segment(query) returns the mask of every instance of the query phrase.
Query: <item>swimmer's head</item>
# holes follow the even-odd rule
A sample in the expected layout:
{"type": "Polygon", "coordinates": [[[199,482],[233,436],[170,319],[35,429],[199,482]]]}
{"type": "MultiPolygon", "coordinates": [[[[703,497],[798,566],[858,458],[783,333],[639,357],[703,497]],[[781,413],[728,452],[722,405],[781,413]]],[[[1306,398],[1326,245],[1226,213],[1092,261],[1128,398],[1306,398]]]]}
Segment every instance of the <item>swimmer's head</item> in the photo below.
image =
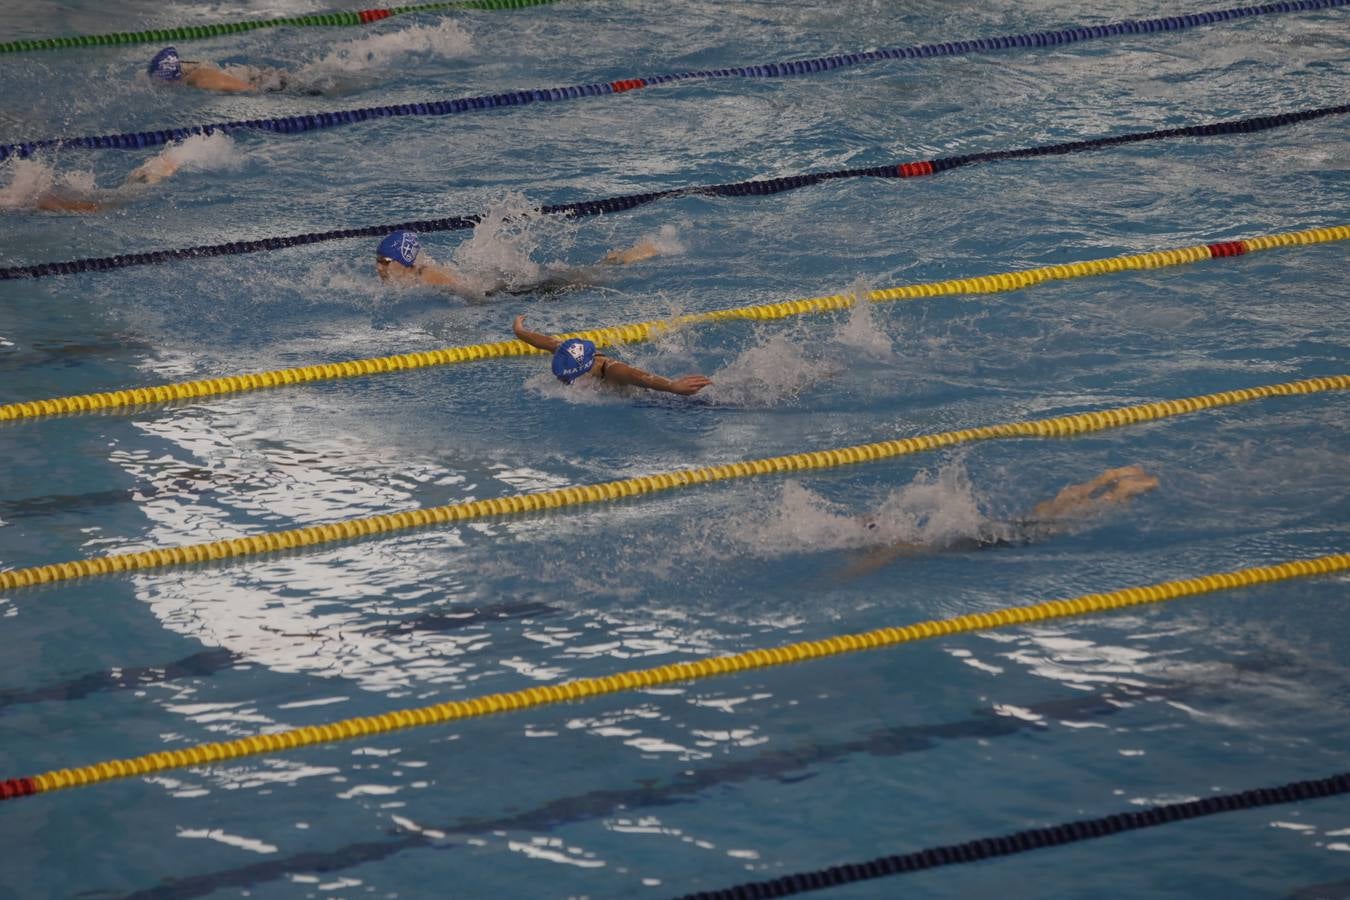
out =
{"type": "Polygon", "coordinates": [[[148,67],[148,74],[152,78],[168,81],[180,80],[183,76],[182,62],[175,47],[166,47],[157,53],[152,59],[148,67]]]}
{"type": "Polygon", "coordinates": [[[573,338],[561,343],[554,354],[552,362],[552,372],[562,383],[569,384],[590,371],[594,365],[596,352],[594,343],[588,340],[573,338]]]}
{"type": "Polygon", "coordinates": [[[420,244],[415,233],[411,231],[401,230],[392,233],[384,238],[378,246],[376,260],[377,270],[381,276],[385,278],[389,264],[396,263],[405,268],[412,268],[420,253],[420,244]]]}

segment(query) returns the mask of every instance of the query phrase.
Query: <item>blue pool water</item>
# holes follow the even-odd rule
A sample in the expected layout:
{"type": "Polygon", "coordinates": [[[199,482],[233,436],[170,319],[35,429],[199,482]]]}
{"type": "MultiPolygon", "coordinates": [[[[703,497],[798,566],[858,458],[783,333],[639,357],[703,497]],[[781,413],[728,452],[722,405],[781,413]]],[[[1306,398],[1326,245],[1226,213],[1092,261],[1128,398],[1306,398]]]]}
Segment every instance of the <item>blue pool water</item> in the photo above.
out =
{"type": "MultiPolygon", "coordinates": [[[[369,240],[0,285],[0,403],[500,340],[517,312],[553,332],[1226,240],[1347,222],[1350,138],[1343,116],[1250,136],[1140,144],[1101,152],[987,165],[911,181],[850,180],[757,199],[686,198],[572,223],[520,216],[535,204],[966,153],[1343,104],[1350,65],[1347,12],[1331,10],[1041,50],[874,64],[802,78],[684,83],[606,97],[441,118],[406,118],[293,136],[241,133],[176,149],[185,166],[163,185],[133,193],[115,186],[151,153],[73,151],[0,167],[0,265],[11,266],[490,210],[476,233],[424,235],[427,252],[478,273],[518,276],[651,237],[663,253],[568,294],[475,302],[380,284],[369,240]],[[31,199],[52,185],[114,202],[99,216],[31,212],[31,199]]],[[[0,805],[4,897],[662,897],[1163,803],[1328,775],[1348,768],[1347,578],[1325,577],[1199,597],[1150,608],[967,636],[30,797],[0,805]]],[[[1270,400],[1064,441],[1004,441],[801,476],[737,481],[605,505],[421,531],[238,562],[84,580],[0,594],[0,778],[742,650],[1347,550],[1350,397],[1335,393],[1270,400]],[[1139,463],[1160,487],[1041,544],[864,563],[877,539],[948,541],[979,534],[1105,468],[1139,463]]],[[[466,365],[118,412],[21,422],[0,429],[0,567],[13,568],[251,534],[403,509],[1347,372],[1346,247],[1329,244],[990,295],[879,305],[848,314],[692,328],[620,355],[661,373],[707,372],[715,386],[692,399],[560,387],[537,357],[466,365]]],[[[145,129],[543,87],[1174,14],[1165,2],[812,2],[663,4],[626,0],[390,19],[368,29],[279,29],[182,45],[185,57],[291,67],[328,95],[225,97],[154,89],[138,76],[153,46],[2,56],[0,142],[145,129]]],[[[1240,813],[833,891],[836,897],[1350,897],[1350,803],[1333,800],[1240,813]]],[[[120,4],[10,0],[0,40],[322,11],[328,3],[120,4]]]]}

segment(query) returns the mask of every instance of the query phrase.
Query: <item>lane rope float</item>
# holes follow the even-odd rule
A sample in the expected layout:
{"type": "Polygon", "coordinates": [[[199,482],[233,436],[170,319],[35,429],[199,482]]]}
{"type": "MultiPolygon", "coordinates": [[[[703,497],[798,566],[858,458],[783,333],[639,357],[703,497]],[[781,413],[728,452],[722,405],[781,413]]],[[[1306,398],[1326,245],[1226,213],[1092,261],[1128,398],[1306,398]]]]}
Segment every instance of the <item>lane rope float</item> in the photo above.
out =
{"type": "Polygon", "coordinates": [[[736,885],[735,887],[684,894],[676,900],[754,900],[784,897],[848,884],[944,866],[973,862],[1114,835],[1129,831],[1219,814],[1323,798],[1350,793],[1350,771],[1321,779],[1292,782],[1288,784],[1220,795],[1204,796],[1196,800],[1157,805],[1143,810],[1136,810],[956,844],[937,846],[922,850],[736,885]]]}
{"type": "MultiPolygon", "coordinates": [[[[438,349],[95,393],[0,404],[0,422],[26,420],[76,413],[107,411],[267,389],[540,353],[519,340],[438,349]]],[[[1242,239],[993,274],[875,290],[865,295],[873,303],[915,300],[941,296],[990,294],[1022,289],[1047,282],[1185,265],[1203,260],[1234,257],[1270,249],[1337,242],[1350,239],[1350,226],[1340,225],[1242,239]]],[[[834,295],[696,313],[668,319],[569,333],[563,337],[583,337],[601,346],[641,342],[682,327],[735,320],[770,320],[849,309],[857,303],[853,294],[834,295]]]]}
{"type": "Polygon", "coordinates": [[[612,481],[367,516],[275,532],[0,571],[0,590],[55,583],[89,576],[150,570],[260,555],[478,519],[607,502],[720,481],[792,472],[813,471],[882,460],[984,440],[1067,437],[1280,396],[1304,395],[1350,389],[1350,373],[1054,417],[991,425],[858,445],[672,471],[612,481]]]}
{"type": "Polygon", "coordinates": [[[194,135],[250,129],[289,134],[314,131],[388,117],[439,116],[625,93],[665,83],[740,78],[775,78],[822,73],[881,60],[960,56],[1019,48],[1060,46],[1121,35],[1179,31],[1260,15],[1327,10],[1345,6],[1350,0],[1283,0],[1277,3],[1146,20],[1130,20],[1109,24],[850,53],[803,60],[666,74],[549,88],[536,88],[447,100],[433,100],[357,109],[225,122],[117,134],[39,139],[0,145],[0,161],[13,154],[23,158],[40,151],[69,148],[90,149],[136,149],[158,146],[194,135]]]}
{"type": "MultiPolygon", "coordinates": [[[[539,213],[576,218],[630,210],[657,201],[689,196],[751,197],[773,195],[826,182],[862,177],[905,179],[932,175],[974,164],[1099,150],[1107,147],[1154,140],[1254,133],[1350,112],[1350,104],[1200,125],[1132,133],[1068,142],[899,163],[720,184],[699,185],[540,207],[539,213]]],[[[426,233],[474,228],[482,218],[481,213],[432,219],[360,226],[294,235],[232,241],[197,246],[46,263],[0,267],[0,280],[47,277],[87,272],[100,272],[182,260],[270,251],[337,240],[381,236],[400,229],[426,233]]]]}
{"type": "Polygon", "coordinates": [[[0,781],[0,801],[175,769],[384,734],[395,731],[580,700],[598,696],[708,678],[892,646],[933,638],[1160,603],[1200,594],[1350,570],[1350,554],[1336,554],[1077,597],[874,630],[619,673],[558,683],[312,726],[93,764],[0,781]]]}
{"type": "Polygon", "coordinates": [[[413,13],[454,10],[495,10],[516,9],[551,4],[558,0],[455,0],[455,1],[386,8],[378,8],[226,23],[217,23],[136,31],[48,38],[21,39],[0,43],[0,54],[45,50],[189,41],[274,27],[348,26],[368,24],[394,16],[413,13]]]}

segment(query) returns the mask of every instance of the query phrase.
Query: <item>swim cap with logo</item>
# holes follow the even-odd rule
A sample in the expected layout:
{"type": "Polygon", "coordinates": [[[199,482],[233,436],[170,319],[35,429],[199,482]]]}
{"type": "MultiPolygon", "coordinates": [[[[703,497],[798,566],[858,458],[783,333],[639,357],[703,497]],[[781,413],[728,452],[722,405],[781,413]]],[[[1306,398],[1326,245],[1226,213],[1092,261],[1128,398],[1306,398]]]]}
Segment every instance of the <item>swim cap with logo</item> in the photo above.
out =
{"type": "Polygon", "coordinates": [[[152,59],[148,68],[148,73],[150,77],[168,81],[173,81],[182,78],[183,74],[180,57],[174,47],[166,47],[157,53],[152,59]]]}
{"type": "Polygon", "coordinates": [[[568,385],[591,370],[595,362],[595,344],[587,340],[575,338],[564,341],[555,351],[552,361],[552,374],[568,385]]]}
{"type": "Polygon", "coordinates": [[[397,262],[406,267],[412,267],[420,252],[420,244],[415,233],[411,231],[401,230],[392,233],[384,238],[378,247],[377,255],[397,262]]]}

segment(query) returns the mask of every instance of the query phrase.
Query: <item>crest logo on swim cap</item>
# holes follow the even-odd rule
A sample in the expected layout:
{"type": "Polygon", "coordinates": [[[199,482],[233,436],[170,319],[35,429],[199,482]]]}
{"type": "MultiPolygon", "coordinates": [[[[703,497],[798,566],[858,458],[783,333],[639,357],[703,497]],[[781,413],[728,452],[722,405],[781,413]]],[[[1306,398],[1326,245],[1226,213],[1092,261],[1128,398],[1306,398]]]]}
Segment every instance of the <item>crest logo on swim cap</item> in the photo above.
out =
{"type": "Polygon", "coordinates": [[[563,342],[555,351],[552,362],[552,374],[568,385],[592,369],[595,361],[595,346],[591,341],[573,338],[563,342]]]}
{"type": "Polygon", "coordinates": [[[420,252],[420,244],[415,233],[411,231],[402,230],[394,232],[383,239],[378,248],[378,255],[394,260],[407,267],[412,267],[420,252]]]}
{"type": "Polygon", "coordinates": [[[174,47],[167,47],[158,52],[152,59],[148,68],[148,73],[150,77],[168,81],[180,79],[183,74],[180,57],[174,47]]]}

